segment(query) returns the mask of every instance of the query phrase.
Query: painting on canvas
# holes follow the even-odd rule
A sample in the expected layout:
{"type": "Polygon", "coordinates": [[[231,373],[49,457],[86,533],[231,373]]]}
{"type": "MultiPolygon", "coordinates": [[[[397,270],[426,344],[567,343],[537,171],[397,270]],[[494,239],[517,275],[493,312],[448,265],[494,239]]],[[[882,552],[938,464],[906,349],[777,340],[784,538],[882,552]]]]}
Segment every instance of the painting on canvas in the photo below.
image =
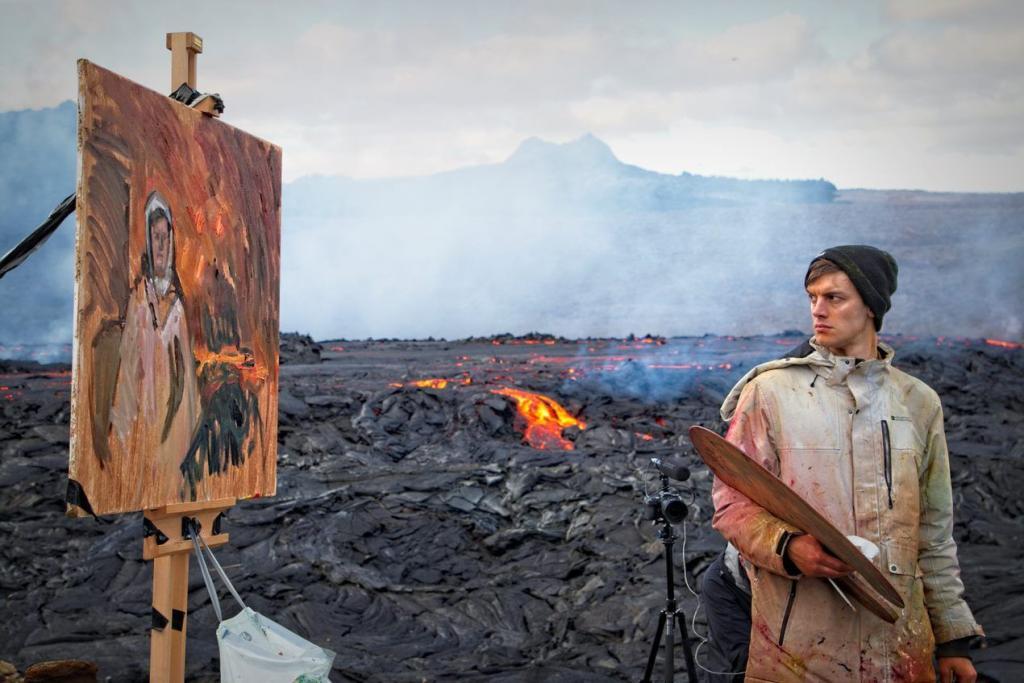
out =
{"type": "Polygon", "coordinates": [[[79,172],[69,512],[103,514],[155,508],[171,503],[273,495],[276,475],[281,149],[83,60],[79,62],[79,172]]]}

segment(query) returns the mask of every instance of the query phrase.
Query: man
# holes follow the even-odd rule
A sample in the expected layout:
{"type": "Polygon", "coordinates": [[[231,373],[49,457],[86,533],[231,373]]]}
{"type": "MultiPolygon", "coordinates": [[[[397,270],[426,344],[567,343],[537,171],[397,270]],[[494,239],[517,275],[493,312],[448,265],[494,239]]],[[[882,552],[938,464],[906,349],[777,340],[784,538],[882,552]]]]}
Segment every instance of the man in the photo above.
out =
{"type": "Polygon", "coordinates": [[[892,366],[893,350],[876,337],[897,285],[897,265],[890,254],[872,247],[857,245],[829,248],[812,260],[805,278],[815,336],[785,358],[760,365],[744,376],[724,401],[721,416],[731,422],[727,438],[815,506],[843,533],[867,539],[880,547],[879,565],[907,603],[895,625],[885,623],[864,609],[851,610],[827,579],[845,575],[851,569],[822,548],[816,539],[772,515],[720,481],[714,482],[715,526],[741,553],[751,582],[752,604],[747,681],[935,681],[933,655],[937,655],[942,681],[974,681],[977,677],[966,651],[972,638],[983,634],[964,601],[954,540],[949,468],[940,400],[928,386],[892,366]]]}

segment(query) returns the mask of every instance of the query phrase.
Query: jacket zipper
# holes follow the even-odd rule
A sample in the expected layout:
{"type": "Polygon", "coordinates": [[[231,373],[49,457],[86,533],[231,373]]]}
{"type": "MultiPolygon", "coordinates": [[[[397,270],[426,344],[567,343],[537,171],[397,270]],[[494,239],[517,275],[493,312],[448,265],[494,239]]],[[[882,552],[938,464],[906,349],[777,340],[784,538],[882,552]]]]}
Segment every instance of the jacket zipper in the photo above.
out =
{"type": "Polygon", "coordinates": [[[793,604],[795,600],[795,596],[797,587],[797,580],[792,580],[790,591],[786,606],[784,611],[783,620],[781,625],[779,638],[778,642],[779,646],[782,646],[790,617],[793,604]]]}
{"type": "Polygon", "coordinates": [[[888,506],[890,510],[893,508],[892,485],[892,466],[891,445],[889,427],[886,419],[881,419],[881,425],[883,438],[884,472],[888,495],[888,506]]]}

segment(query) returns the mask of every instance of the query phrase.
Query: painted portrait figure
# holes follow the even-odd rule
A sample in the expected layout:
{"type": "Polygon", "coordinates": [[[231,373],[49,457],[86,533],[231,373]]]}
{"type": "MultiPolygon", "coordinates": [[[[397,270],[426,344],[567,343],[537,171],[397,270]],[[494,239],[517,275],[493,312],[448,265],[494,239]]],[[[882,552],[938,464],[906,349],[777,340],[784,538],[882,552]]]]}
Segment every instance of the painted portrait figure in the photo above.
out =
{"type": "Polygon", "coordinates": [[[120,440],[120,451],[143,455],[149,471],[138,473],[149,482],[173,482],[191,440],[199,415],[198,387],[191,339],[182,298],[181,286],[175,268],[175,232],[171,208],[158,191],[152,191],[145,204],[146,250],[142,258],[142,276],[132,287],[125,315],[119,355],[120,361],[111,411],[109,438],[120,440]]]}

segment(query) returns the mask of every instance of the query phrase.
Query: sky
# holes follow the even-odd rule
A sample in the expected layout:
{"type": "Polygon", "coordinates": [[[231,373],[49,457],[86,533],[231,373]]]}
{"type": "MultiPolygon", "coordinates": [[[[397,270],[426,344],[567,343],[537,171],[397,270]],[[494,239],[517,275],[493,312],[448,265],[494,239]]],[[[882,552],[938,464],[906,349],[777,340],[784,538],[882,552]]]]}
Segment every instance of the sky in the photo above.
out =
{"type": "Polygon", "coordinates": [[[589,132],[607,142],[622,161],[656,171],[756,178],[827,178],[840,187],[990,192],[1024,192],[1024,4],[1015,0],[920,0],[693,2],[512,1],[298,2],[122,2],[110,0],[2,0],[0,111],[48,107],[76,97],[76,58],[86,58],[156,90],[170,91],[170,54],[163,43],[165,32],[190,30],[203,37],[205,50],[199,58],[199,90],[219,92],[228,104],[224,120],[283,147],[285,182],[313,174],[373,178],[420,175],[506,159],[526,137],[565,142],[589,132]]]}

